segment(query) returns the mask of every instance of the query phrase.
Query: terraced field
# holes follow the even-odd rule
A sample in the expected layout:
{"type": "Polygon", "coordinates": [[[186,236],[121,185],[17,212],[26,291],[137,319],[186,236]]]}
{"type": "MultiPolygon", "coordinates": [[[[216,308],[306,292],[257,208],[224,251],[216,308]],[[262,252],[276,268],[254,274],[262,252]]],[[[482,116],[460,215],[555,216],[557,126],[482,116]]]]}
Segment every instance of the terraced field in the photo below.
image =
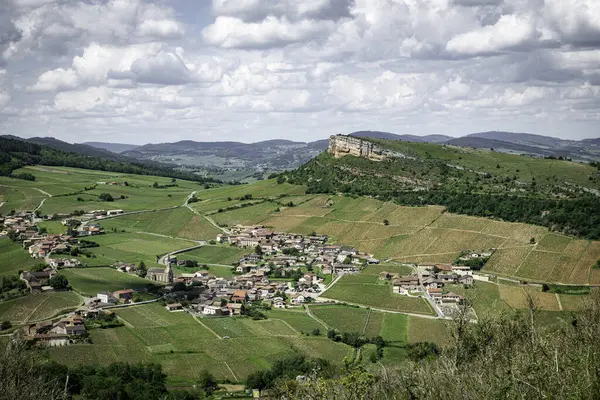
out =
{"type": "Polygon", "coordinates": [[[577,284],[600,284],[600,270],[592,270],[591,266],[600,258],[600,243],[576,239],[553,233],[542,227],[446,213],[442,207],[405,207],[368,198],[353,198],[341,196],[314,195],[295,207],[280,207],[278,212],[268,203],[253,206],[242,209],[215,214],[215,221],[224,224],[264,224],[278,230],[308,234],[315,232],[329,235],[333,242],[354,246],[379,258],[418,263],[450,263],[464,250],[482,251],[493,248],[498,249],[485,267],[485,271],[530,280],[577,284]],[[535,244],[529,243],[533,237],[535,244]]]}

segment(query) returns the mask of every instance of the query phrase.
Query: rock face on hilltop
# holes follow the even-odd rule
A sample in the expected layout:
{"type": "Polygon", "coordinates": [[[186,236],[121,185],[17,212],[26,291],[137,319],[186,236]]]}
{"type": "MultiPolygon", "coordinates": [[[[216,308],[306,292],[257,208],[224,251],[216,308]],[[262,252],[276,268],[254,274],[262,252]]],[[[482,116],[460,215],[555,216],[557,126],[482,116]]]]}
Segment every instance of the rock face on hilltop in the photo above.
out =
{"type": "Polygon", "coordinates": [[[346,155],[350,155],[368,158],[375,161],[381,161],[392,155],[389,151],[384,149],[373,143],[359,138],[349,136],[337,135],[330,136],[329,143],[328,152],[336,158],[340,158],[346,155]]]}

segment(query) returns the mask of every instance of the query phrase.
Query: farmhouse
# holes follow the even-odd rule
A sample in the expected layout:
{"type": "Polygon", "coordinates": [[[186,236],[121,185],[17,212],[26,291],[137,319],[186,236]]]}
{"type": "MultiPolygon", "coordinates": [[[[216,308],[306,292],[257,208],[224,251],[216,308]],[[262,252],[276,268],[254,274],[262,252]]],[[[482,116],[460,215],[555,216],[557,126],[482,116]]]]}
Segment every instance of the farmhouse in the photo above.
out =
{"type": "Polygon", "coordinates": [[[173,312],[174,311],[183,311],[183,307],[181,303],[173,303],[171,304],[167,304],[165,308],[169,311],[173,312]]]}
{"type": "Polygon", "coordinates": [[[410,291],[418,290],[419,286],[419,280],[418,276],[414,275],[407,276],[403,276],[393,279],[393,292],[399,294],[406,294],[410,291]]]}

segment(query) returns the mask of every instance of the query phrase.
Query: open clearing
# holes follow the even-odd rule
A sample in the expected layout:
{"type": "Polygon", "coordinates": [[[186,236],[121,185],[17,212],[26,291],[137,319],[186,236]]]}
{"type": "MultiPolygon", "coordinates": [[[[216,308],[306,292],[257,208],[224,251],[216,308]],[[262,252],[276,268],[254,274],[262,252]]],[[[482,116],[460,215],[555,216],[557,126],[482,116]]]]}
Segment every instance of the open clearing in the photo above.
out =
{"type": "Polygon", "coordinates": [[[21,324],[33,322],[50,318],[66,310],[75,308],[83,302],[75,293],[69,292],[57,292],[55,293],[49,293],[33,294],[12,300],[0,302],[0,321],[8,320],[15,324],[21,324]]]}
{"type": "Polygon", "coordinates": [[[10,239],[4,237],[0,237],[0,275],[13,275],[17,274],[19,270],[24,270],[39,263],[41,260],[36,260],[30,257],[27,251],[23,249],[21,245],[17,243],[13,243],[10,239]]]}

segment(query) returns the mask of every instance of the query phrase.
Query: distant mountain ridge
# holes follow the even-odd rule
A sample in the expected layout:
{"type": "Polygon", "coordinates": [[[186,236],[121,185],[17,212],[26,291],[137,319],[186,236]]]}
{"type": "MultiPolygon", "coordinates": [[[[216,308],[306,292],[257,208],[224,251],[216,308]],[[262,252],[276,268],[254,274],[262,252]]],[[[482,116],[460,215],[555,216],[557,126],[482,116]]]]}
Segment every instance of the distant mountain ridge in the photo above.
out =
{"type": "Polygon", "coordinates": [[[137,148],[139,145],[128,144],[116,143],[94,142],[84,142],[80,144],[106,150],[117,154],[137,148]]]}

